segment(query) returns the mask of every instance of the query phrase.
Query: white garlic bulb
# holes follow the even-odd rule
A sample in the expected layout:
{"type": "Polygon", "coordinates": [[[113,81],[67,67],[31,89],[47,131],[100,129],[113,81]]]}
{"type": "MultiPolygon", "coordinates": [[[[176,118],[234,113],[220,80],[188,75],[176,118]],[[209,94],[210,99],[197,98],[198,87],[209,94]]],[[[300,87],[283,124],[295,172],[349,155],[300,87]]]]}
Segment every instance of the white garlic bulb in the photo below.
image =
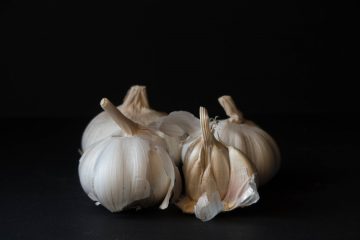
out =
{"type": "Polygon", "coordinates": [[[259,197],[256,186],[254,169],[250,161],[237,149],[231,146],[227,146],[215,139],[210,129],[208,115],[205,108],[200,107],[200,117],[201,133],[197,136],[190,136],[183,148],[183,171],[185,182],[185,196],[176,204],[186,213],[195,213],[196,217],[204,221],[208,221],[217,215],[220,211],[229,211],[235,208],[248,206],[258,201],[259,197]]]}
{"type": "Polygon", "coordinates": [[[168,150],[170,155],[173,159],[176,165],[179,165],[181,157],[181,152],[182,146],[186,139],[190,136],[197,136],[200,134],[200,130],[199,119],[192,114],[188,112],[184,111],[173,111],[169,115],[162,117],[157,121],[150,125],[152,127],[164,133],[163,137],[167,144],[168,150]]]}
{"type": "MultiPolygon", "coordinates": [[[[166,114],[161,112],[156,111],[150,108],[148,101],[146,90],[146,86],[140,86],[136,85],[131,87],[128,91],[125,97],[122,105],[118,106],[118,109],[128,118],[136,122],[146,126],[154,122],[166,114]]],[[[93,118],[86,128],[83,134],[82,139],[82,149],[85,150],[90,146],[95,143],[111,135],[115,131],[119,131],[119,126],[112,121],[108,114],[102,112],[93,118]]]]}
{"type": "Polygon", "coordinates": [[[259,185],[262,185],[269,181],[276,173],[280,166],[280,152],[275,142],[270,135],[250,121],[244,119],[243,115],[237,108],[233,100],[230,96],[223,96],[218,99],[221,105],[229,117],[228,119],[219,121],[214,127],[214,134],[217,139],[227,145],[235,147],[245,153],[255,166],[258,174],[259,185]]]}
{"type": "Polygon", "coordinates": [[[86,149],[80,160],[79,167],[79,175],[81,184],[84,190],[92,200],[97,201],[112,212],[120,211],[126,208],[141,207],[145,207],[160,204],[161,209],[166,208],[172,195],[175,199],[180,195],[181,189],[181,181],[178,169],[174,166],[172,161],[165,148],[165,144],[162,138],[158,136],[156,132],[133,121],[124,116],[108,99],[102,99],[101,105],[105,112],[122,130],[113,133],[104,139],[86,149]]]}

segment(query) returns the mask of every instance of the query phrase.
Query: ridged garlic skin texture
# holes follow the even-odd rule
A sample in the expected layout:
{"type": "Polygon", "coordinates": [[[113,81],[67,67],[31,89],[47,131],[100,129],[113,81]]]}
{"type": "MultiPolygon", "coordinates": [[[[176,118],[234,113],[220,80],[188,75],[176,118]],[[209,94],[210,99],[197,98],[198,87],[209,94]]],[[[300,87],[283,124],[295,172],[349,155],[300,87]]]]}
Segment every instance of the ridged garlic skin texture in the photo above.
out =
{"type": "Polygon", "coordinates": [[[100,202],[105,207],[112,212],[120,211],[127,207],[145,207],[160,203],[160,208],[167,208],[174,187],[175,175],[175,171],[170,158],[164,149],[158,146],[152,146],[150,142],[138,137],[122,137],[112,136],[89,148],[83,155],[80,160],[79,171],[80,181],[84,190],[92,200],[100,202]]]}
{"type": "MultiPolygon", "coordinates": [[[[165,115],[165,113],[156,111],[150,108],[147,97],[146,88],[143,86],[134,86],[129,89],[127,94],[124,99],[123,104],[117,107],[126,117],[142,125],[147,126],[155,122],[165,115]]],[[[109,115],[104,112],[100,112],[97,116],[93,118],[87,126],[83,134],[82,139],[82,149],[85,150],[90,146],[95,143],[109,136],[114,132],[119,130],[119,126],[113,122],[109,115]]]]}
{"type": "Polygon", "coordinates": [[[183,147],[183,171],[185,183],[185,195],[177,204],[185,213],[195,213],[196,217],[204,221],[210,220],[222,211],[229,211],[239,207],[244,207],[252,204],[258,201],[259,197],[257,190],[255,179],[255,170],[249,160],[238,150],[233,147],[229,147],[216,140],[212,134],[209,126],[209,122],[206,110],[200,107],[200,113],[201,135],[194,137],[190,137],[183,147]]]}
{"type": "Polygon", "coordinates": [[[176,165],[179,165],[181,158],[182,145],[189,136],[200,135],[199,119],[192,114],[188,112],[184,111],[175,111],[166,116],[161,117],[161,118],[149,126],[158,130],[163,133],[164,133],[163,138],[166,142],[169,153],[176,165]]]}
{"type": "Polygon", "coordinates": [[[91,199],[98,202],[112,212],[120,211],[126,208],[140,208],[160,204],[160,208],[163,209],[167,207],[171,196],[175,201],[181,193],[181,183],[180,174],[169,155],[166,149],[166,143],[156,132],[129,119],[125,116],[107,99],[102,99],[101,105],[109,116],[116,125],[123,130],[114,132],[111,135],[87,148],[80,159],[79,168],[79,175],[81,184],[84,190],[91,199]]]}
{"type": "Polygon", "coordinates": [[[87,126],[83,134],[82,139],[82,149],[83,151],[90,147],[91,145],[95,144],[114,133],[114,132],[119,131],[119,127],[110,117],[106,112],[102,112],[97,115],[97,116],[93,118],[87,126]]]}
{"type": "Polygon", "coordinates": [[[214,135],[219,140],[229,146],[233,146],[245,153],[255,166],[258,173],[259,184],[262,185],[266,183],[275,176],[280,166],[280,154],[277,146],[273,139],[264,131],[258,127],[245,124],[230,123],[232,122],[225,120],[220,122],[215,126],[214,135]]]}
{"type": "Polygon", "coordinates": [[[230,96],[223,96],[218,99],[220,103],[229,117],[228,119],[219,121],[213,125],[214,131],[214,136],[220,141],[229,146],[232,146],[242,151],[255,166],[258,174],[259,185],[263,185],[273,178],[280,168],[281,159],[280,152],[276,143],[271,136],[255,124],[252,122],[244,119],[242,113],[237,108],[233,100],[230,96]]]}

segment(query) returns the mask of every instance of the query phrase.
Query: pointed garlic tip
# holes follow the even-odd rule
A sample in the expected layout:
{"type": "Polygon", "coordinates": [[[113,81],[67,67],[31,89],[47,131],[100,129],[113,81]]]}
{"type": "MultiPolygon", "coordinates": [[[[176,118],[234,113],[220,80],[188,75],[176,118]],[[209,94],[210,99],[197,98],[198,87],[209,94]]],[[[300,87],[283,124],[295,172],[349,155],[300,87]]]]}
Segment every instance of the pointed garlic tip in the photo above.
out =
{"type": "Polygon", "coordinates": [[[232,97],[228,95],[224,95],[224,96],[218,98],[218,101],[223,108],[226,114],[230,119],[231,121],[239,123],[243,123],[245,120],[242,113],[237,107],[232,97]]]}
{"type": "Polygon", "coordinates": [[[201,106],[199,109],[200,121],[201,129],[203,138],[205,145],[207,145],[211,144],[213,135],[212,135],[209,123],[209,118],[208,114],[207,109],[201,106]]]}
{"type": "Polygon", "coordinates": [[[136,132],[137,126],[137,124],[126,117],[113,105],[109,99],[105,98],[103,98],[100,102],[100,104],[104,111],[108,113],[114,122],[128,135],[132,135],[136,132]]]}
{"type": "Polygon", "coordinates": [[[139,108],[150,108],[147,95],[146,86],[140,85],[133,85],[128,91],[123,101],[123,105],[126,106],[131,106],[139,108]]]}

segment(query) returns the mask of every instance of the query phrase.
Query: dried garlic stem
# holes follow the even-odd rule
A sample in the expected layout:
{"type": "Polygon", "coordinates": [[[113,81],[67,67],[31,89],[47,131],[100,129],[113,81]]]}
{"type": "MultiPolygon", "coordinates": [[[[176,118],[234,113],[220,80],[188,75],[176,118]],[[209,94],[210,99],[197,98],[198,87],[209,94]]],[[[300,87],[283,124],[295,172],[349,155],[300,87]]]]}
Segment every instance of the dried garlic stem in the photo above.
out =
{"type": "Polygon", "coordinates": [[[125,108],[131,107],[139,110],[142,108],[150,108],[148,100],[146,88],[145,86],[135,85],[136,86],[132,86],[128,91],[123,101],[123,102],[122,106],[125,108]]]}
{"type": "Polygon", "coordinates": [[[131,136],[135,134],[135,133],[138,128],[137,124],[132,121],[123,115],[107,98],[103,98],[100,103],[100,104],[104,111],[106,111],[110,116],[119,126],[126,134],[131,136]]]}
{"type": "Polygon", "coordinates": [[[213,137],[209,124],[209,119],[207,109],[201,106],[199,111],[200,113],[200,122],[204,144],[207,147],[211,146],[211,145],[213,142],[213,137]]]}
{"type": "Polygon", "coordinates": [[[218,99],[218,100],[220,104],[226,112],[227,116],[229,116],[231,121],[234,122],[239,123],[243,123],[245,120],[242,113],[238,109],[236,105],[231,96],[226,95],[219,98],[218,99]]]}

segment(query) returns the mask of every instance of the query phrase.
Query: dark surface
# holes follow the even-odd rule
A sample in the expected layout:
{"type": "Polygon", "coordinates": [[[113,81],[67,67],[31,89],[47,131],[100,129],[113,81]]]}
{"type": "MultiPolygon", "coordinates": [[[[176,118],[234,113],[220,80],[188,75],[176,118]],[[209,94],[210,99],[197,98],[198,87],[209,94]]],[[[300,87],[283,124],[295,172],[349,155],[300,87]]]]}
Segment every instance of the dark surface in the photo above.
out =
{"type": "Polygon", "coordinates": [[[204,223],[192,216],[183,214],[173,206],[166,210],[150,209],[112,214],[101,206],[97,207],[82,190],[78,179],[77,170],[79,156],[78,149],[82,131],[89,119],[16,119],[2,120],[0,129],[3,141],[0,174],[1,203],[0,208],[0,239],[177,239],[349,239],[360,239],[360,210],[358,188],[359,157],[357,153],[359,144],[359,128],[356,124],[360,118],[353,116],[346,116],[349,120],[332,116],[285,116],[279,115],[251,117],[275,137],[279,144],[283,155],[283,164],[280,172],[268,185],[260,189],[261,201],[250,207],[219,215],[210,222],[204,223]]]}

